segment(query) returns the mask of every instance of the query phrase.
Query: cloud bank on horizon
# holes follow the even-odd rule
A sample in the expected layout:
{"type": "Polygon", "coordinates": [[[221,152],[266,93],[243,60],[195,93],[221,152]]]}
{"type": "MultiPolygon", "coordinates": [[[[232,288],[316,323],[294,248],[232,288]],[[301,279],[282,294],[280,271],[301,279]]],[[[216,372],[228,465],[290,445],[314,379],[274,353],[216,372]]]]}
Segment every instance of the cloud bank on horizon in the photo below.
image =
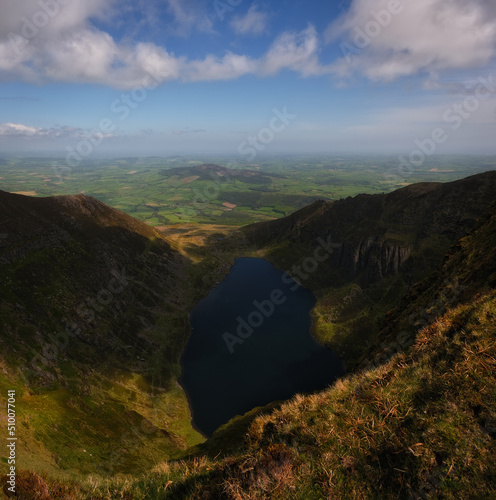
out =
{"type": "MultiPolygon", "coordinates": [[[[338,7],[286,1],[258,3],[239,0],[152,0],[146,1],[86,0],[16,0],[0,0],[0,87],[16,84],[27,86],[74,85],[99,86],[120,91],[128,91],[144,86],[155,88],[166,84],[223,83],[255,78],[259,82],[288,81],[296,77],[304,93],[307,80],[324,82],[330,95],[338,89],[370,84],[388,86],[409,83],[424,92],[443,91],[462,94],[471,72],[493,67],[496,54],[496,2],[489,0],[352,0],[344,11],[338,7]]],[[[70,128],[53,123],[40,125],[15,123],[15,117],[4,117],[8,120],[0,126],[0,136],[56,137],[69,133],[70,128]]],[[[171,130],[204,129],[201,124],[178,124],[171,130]]],[[[314,116],[303,127],[310,128],[323,118],[314,116]]],[[[15,97],[0,95],[2,103],[15,97]]],[[[388,103],[385,113],[393,111],[388,103]]]]}

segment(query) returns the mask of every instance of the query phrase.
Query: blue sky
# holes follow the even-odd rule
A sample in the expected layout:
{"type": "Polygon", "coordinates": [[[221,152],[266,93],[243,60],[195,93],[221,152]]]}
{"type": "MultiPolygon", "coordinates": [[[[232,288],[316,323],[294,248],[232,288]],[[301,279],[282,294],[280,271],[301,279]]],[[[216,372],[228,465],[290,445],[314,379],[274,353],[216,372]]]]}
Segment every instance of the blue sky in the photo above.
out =
{"type": "Polygon", "coordinates": [[[435,153],[495,153],[496,81],[493,76],[496,47],[496,6],[492,0],[366,0],[320,1],[287,0],[250,2],[245,0],[22,0],[0,0],[0,153],[51,151],[63,156],[74,150],[92,158],[105,154],[152,155],[219,153],[247,159],[251,148],[268,153],[410,153],[422,143],[427,150],[435,133],[435,153]]]}

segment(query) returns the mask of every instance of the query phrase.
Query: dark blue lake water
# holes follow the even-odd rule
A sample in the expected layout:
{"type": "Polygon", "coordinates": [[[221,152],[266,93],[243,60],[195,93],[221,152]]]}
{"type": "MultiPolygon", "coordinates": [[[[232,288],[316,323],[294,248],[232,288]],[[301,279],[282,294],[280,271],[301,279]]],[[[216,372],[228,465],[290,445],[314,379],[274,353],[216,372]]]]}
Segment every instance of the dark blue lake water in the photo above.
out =
{"type": "Polygon", "coordinates": [[[203,300],[197,304],[191,314],[192,333],[182,357],[182,372],[180,383],[188,395],[195,427],[208,437],[220,426],[236,415],[241,415],[254,408],[278,400],[287,399],[295,394],[323,389],[344,373],[342,362],[335,354],[315,341],[311,334],[311,311],[317,301],[311,292],[297,285],[291,278],[267,261],[253,258],[237,259],[228,276],[203,300]]]}

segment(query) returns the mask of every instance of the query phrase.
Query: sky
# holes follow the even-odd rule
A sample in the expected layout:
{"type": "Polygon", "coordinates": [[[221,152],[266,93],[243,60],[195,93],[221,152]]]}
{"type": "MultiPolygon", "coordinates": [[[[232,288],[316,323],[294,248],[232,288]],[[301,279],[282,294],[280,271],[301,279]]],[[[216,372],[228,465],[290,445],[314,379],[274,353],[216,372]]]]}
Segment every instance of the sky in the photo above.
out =
{"type": "Polygon", "coordinates": [[[489,0],[209,0],[0,0],[0,154],[54,153],[71,161],[108,155],[130,155],[221,154],[251,161],[259,153],[275,154],[286,153],[402,153],[413,162],[420,154],[496,154],[496,2],[489,0]]]}

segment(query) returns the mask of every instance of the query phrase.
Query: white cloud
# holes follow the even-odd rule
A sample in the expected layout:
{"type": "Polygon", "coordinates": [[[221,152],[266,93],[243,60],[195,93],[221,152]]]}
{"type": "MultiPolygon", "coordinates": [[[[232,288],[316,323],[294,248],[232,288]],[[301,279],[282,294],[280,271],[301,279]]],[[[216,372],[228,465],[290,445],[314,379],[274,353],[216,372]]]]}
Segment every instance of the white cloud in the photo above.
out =
{"type": "MultiPolygon", "coordinates": [[[[0,123],[0,137],[14,138],[37,138],[60,139],[84,139],[91,135],[91,131],[87,131],[81,128],[67,126],[47,128],[38,127],[17,123],[0,123]]],[[[105,134],[102,138],[107,138],[114,137],[114,134],[105,134]]]]}
{"type": "Polygon", "coordinates": [[[256,4],[252,4],[245,16],[236,16],[231,23],[232,27],[237,34],[244,35],[252,34],[253,35],[260,35],[266,33],[269,17],[267,13],[259,10],[256,4]]]}
{"type": "Polygon", "coordinates": [[[221,58],[210,55],[203,60],[188,62],[184,61],[182,74],[185,81],[195,81],[235,79],[247,74],[254,74],[264,76],[275,74],[285,69],[293,70],[305,77],[325,74],[330,69],[320,65],[318,59],[319,43],[315,28],[311,26],[301,32],[297,33],[284,33],[276,39],[265,55],[258,59],[252,59],[247,56],[228,53],[221,58]]]}
{"type": "Polygon", "coordinates": [[[207,56],[204,60],[188,62],[184,66],[183,78],[187,81],[205,81],[226,80],[235,79],[247,74],[256,72],[257,66],[256,62],[245,56],[240,56],[232,53],[228,53],[222,59],[211,55],[207,56]]]}
{"type": "MultiPolygon", "coordinates": [[[[283,32],[261,57],[256,59],[247,55],[228,52],[224,54],[207,54],[202,58],[192,60],[151,43],[124,43],[115,39],[108,33],[95,27],[92,21],[97,18],[109,22],[121,22],[123,18],[118,8],[130,7],[126,0],[122,5],[113,0],[45,0],[44,5],[52,5],[52,10],[43,9],[40,3],[29,0],[0,0],[0,79],[25,81],[30,83],[67,82],[99,84],[128,89],[139,87],[152,75],[158,83],[174,80],[185,81],[206,81],[234,79],[249,74],[262,76],[273,75],[284,70],[291,70],[304,77],[333,74],[345,79],[356,74],[362,74],[373,80],[390,81],[399,77],[425,73],[430,76],[425,88],[431,90],[443,87],[439,75],[448,70],[463,70],[488,64],[496,54],[496,1],[486,0],[354,0],[348,12],[329,26],[326,32],[327,42],[347,42],[349,47],[358,44],[358,54],[340,58],[331,65],[323,65],[319,59],[321,41],[313,25],[300,32],[283,32]],[[400,13],[386,14],[393,4],[399,5],[400,13]],[[366,43],[356,37],[365,32],[366,43]],[[375,19],[380,12],[382,25],[375,19]]],[[[212,23],[206,14],[205,4],[185,0],[150,0],[150,5],[158,12],[161,6],[166,8],[172,20],[164,29],[187,36],[193,29],[213,33],[212,23]]],[[[245,15],[233,18],[232,26],[239,34],[260,34],[267,28],[268,16],[254,3],[245,15]]]]}
{"type": "Polygon", "coordinates": [[[203,33],[214,33],[213,24],[212,22],[200,6],[190,1],[192,0],[166,0],[167,8],[169,12],[174,18],[173,24],[168,29],[169,33],[185,37],[189,35],[194,28],[203,33]]]}
{"type": "Polygon", "coordinates": [[[0,126],[0,136],[23,136],[30,137],[42,134],[42,129],[36,128],[37,127],[26,126],[22,124],[8,123],[2,123],[0,126]]]}
{"type": "Polygon", "coordinates": [[[44,76],[57,81],[59,80],[89,82],[97,81],[110,68],[119,56],[119,50],[111,37],[106,33],[86,29],[48,42],[45,46],[47,50],[42,54],[39,62],[43,61],[43,65],[39,69],[44,72],[44,76]]]}
{"type": "Polygon", "coordinates": [[[261,61],[261,72],[265,74],[274,74],[284,69],[290,69],[300,73],[304,76],[322,75],[329,71],[329,69],[321,66],[318,59],[319,43],[316,30],[313,26],[309,26],[307,29],[299,33],[284,33],[278,38],[261,61]]]}
{"type": "Polygon", "coordinates": [[[111,13],[115,0],[72,0],[68,1],[54,0],[47,0],[43,2],[34,2],[30,0],[17,0],[13,2],[9,0],[0,0],[0,10],[2,14],[0,18],[0,38],[6,38],[11,32],[28,38],[43,37],[47,38],[65,31],[66,32],[80,28],[85,25],[90,18],[107,18],[111,13]]]}
{"type": "Polygon", "coordinates": [[[347,13],[328,27],[326,35],[328,43],[342,40],[341,45],[344,57],[339,59],[333,66],[333,72],[340,77],[349,77],[356,73],[363,74],[372,80],[391,81],[399,77],[425,73],[464,69],[476,67],[489,63],[496,54],[496,6],[492,0],[474,0],[470,2],[463,0],[353,0],[352,6],[347,13]],[[391,8],[394,4],[398,5],[397,9],[391,8]]]}
{"type": "MultiPolygon", "coordinates": [[[[207,81],[235,79],[247,74],[270,75],[287,68],[304,76],[323,74],[326,70],[319,66],[318,58],[319,42],[315,29],[311,27],[299,33],[284,33],[274,42],[265,55],[258,59],[229,52],[221,56],[209,54],[202,59],[191,60],[174,54],[152,43],[125,44],[116,42],[110,34],[94,27],[91,22],[92,18],[116,15],[110,8],[113,3],[103,0],[72,0],[66,5],[59,5],[57,12],[45,26],[36,28],[37,34],[31,36],[26,22],[16,23],[14,19],[36,19],[36,11],[29,0],[23,0],[13,8],[5,8],[9,15],[2,19],[0,26],[0,80],[16,79],[32,83],[63,82],[100,84],[125,89],[137,88],[149,82],[152,74],[155,83],[162,83],[173,80],[187,81],[207,81]]],[[[167,0],[177,23],[189,29],[198,21],[199,17],[176,0],[167,0]]],[[[8,0],[0,0],[0,5],[6,4],[8,0]]]]}

